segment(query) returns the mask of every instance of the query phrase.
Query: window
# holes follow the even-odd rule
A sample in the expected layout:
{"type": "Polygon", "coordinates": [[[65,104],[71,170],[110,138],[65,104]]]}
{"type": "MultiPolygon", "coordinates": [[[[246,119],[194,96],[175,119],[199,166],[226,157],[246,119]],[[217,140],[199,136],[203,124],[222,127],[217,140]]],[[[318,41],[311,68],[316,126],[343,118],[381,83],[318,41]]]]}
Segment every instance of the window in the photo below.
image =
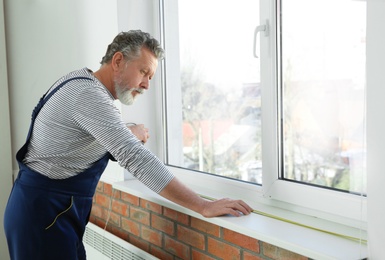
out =
{"type": "Polygon", "coordinates": [[[259,196],[268,199],[270,204],[282,206],[320,216],[328,212],[333,220],[356,223],[365,220],[362,211],[366,198],[349,193],[363,195],[365,191],[364,175],[365,171],[365,73],[365,1],[341,0],[336,1],[306,0],[285,1],[251,0],[234,1],[228,0],[192,1],[162,0],[161,4],[163,33],[166,58],[163,63],[164,103],[166,129],[165,136],[165,159],[167,164],[178,169],[183,169],[199,179],[205,174],[216,176],[218,185],[225,182],[253,191],[248,198],[259,196]]]}
{"type": "Polygon", "coordinates": [[[366,192],[365,179],[365,54],[366,24],[366,2],[353,0],[321,1],[294,0],[281,2],[281,73],[280,82],[282,97],[282,121],[283,157],[284,163],[283,178],[287,179],[345,191],[359,193],[366,192]],[[299,5],[306,12],[298,12],[299,5]]]}
{"type": "Polygon", "coordinates": [[[252,0],[244,0],[241,6],[237,1],[210,0],[212,1],[199,0],[195,1],[183,1],[178,3],[179,25],[179,68],[178,87],[181,95],[178,99],[181,105],[173,107],[171,113],[175,114],[174,108],[178,107],[179,118],[178,123],[183,129],[177,138],[172,128],[168,129],[173,137],[169,139],[169,164],[226,177],[258,183],[262,183],[261,138],[261,100],[259,64],[259,60],[253,56],[253,40],[254,30],[259,20],[258,15],[259,11],[258,1],[252,0]],[[216,12],[219,5],[223,12],[216,12]]]}

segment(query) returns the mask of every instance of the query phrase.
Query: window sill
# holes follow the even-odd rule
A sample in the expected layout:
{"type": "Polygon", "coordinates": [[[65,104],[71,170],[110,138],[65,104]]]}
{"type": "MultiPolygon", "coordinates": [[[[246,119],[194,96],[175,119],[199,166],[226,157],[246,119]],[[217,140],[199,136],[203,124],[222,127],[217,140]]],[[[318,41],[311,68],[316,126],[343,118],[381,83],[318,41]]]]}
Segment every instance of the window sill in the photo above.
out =
{"type": "Polygon", "coordinates": [[[149,189],[137,180],[132,179],[127,181],[113,183],[113,188],[136,196],[161,205],[194,217],[237,232],[245,235],[299,254],[315,259],[364,259],[368,257],[367,249],[367,245],[342,237],[293,224],[272,218],[257,214],[252,214],[238,218],[229,216],[210,218],[205,218],[195,212],[185,208],[165,199],[149,189]]]}

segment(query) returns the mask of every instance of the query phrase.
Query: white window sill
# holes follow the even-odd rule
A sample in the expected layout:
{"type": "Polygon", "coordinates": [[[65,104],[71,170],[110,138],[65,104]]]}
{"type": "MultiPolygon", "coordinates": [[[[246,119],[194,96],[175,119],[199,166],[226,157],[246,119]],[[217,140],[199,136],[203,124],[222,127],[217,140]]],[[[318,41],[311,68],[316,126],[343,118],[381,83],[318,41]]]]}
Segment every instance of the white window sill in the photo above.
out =
{"type": "MultiPolygon", "coordinates": [[[[165,199],[149,189],[137,180],[134,179],[125,181],[113,183],[113,188],[136,196],[172,209],[206,221],[222,227],[231,230],[293,252],[315,259],[334,259],[343,260],[364,259],[368,257],[367,245],[342,237],[293,224],[272,218],[257,214],[251,214],[247,216],[237,217],[226,216],[213,218],[205,218],[195,212],[187,209],[165,199]]],[[[343,227],[335,227],[338,229],[343,227]]]]}

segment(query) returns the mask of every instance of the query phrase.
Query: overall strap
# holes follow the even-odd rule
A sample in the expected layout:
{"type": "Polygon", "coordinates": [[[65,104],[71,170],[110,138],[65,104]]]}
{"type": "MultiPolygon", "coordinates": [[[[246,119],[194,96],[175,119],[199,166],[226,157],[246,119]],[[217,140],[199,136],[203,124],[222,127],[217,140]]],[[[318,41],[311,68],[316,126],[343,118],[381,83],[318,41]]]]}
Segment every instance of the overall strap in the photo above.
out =
{"type": "Polygon", "coordinates": [[[56,87],[47,95],[49,91],[42,96],[34,109],[32,113],[30,126],[29,129],[25,144],[20,148],[16,155],[16,157],[19,163],[22,162],[22,161],[24,157],[27,152],[29,140],[31,138],[34,122],[37,116],[41,109],[44,105],[49,99],[55,93],[62,87],[67,83],[70,81],[78,79],[92,80],[91,78],[85,77],[73,77],[75,78],[71,78],[64,81],[56,87]]]}
{"type": "Polygon", "coordinates": [[[56,87],[47,95],[48,92],[43,95],[40,99],[38,103],[32,112],[31,118],[31,122],[27,137],[27,142],[31,136],[33,127],[33,124],[37,116],[41,109],[44,105],[52,96],[54,94],[67,83],[70,81],[78,79],[92,80],[91,78],[85,77],[73,77],[75,78],[71,78],[64,81],[56,87]]]}

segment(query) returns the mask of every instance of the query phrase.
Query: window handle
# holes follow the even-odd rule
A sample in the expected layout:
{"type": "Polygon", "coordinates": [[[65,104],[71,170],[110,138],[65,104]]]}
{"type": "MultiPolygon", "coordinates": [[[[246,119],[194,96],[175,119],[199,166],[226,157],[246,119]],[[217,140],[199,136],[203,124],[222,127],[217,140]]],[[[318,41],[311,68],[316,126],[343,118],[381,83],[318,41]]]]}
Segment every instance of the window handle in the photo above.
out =
{"type": "Polygon", "coordinates": [[[257,43],[257,37],[258,33],[263,31],[264,32],[264,36],[268,36],[269,34],[269,27],[268,20],[266,20],[266,23],[262,25],[257,26],[255,29],[254,34],[254,38],[253,53],[255,58],[259,58],[257,54],[257,49],[256,51],[257,43]]]}

